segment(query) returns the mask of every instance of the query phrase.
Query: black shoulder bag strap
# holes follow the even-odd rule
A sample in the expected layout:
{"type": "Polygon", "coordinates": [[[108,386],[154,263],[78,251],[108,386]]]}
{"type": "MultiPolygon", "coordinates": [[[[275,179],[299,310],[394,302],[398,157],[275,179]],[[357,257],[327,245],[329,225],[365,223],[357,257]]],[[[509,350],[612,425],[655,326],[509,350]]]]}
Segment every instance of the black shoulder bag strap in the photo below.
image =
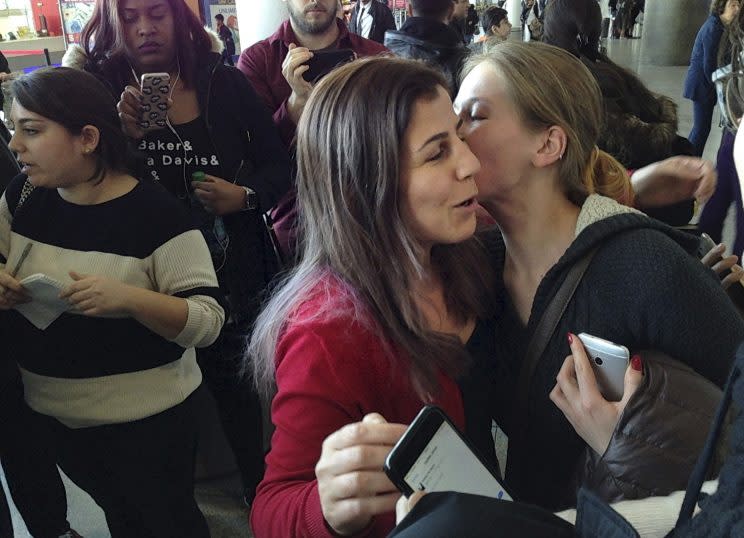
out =
{"type": "Polygon", "coordinates": [[[12,214],[15,215],[19,211],[35,188],[35,187],[27,178],[24,184],[17,204],[12,214]]]}
{"type": "Polygon", "coordinates": [[[559,289],[546,308],[537,324],[532,338],[529,344],[520,372],[515,408],[512,415],[514,431],[517,435],[515,441],[521,445],[527,430],[529,395],[531,381],[539,360],[543,354],[582,278],[590,264],[598,248],[596,246],[572,266],[559,289]]]}

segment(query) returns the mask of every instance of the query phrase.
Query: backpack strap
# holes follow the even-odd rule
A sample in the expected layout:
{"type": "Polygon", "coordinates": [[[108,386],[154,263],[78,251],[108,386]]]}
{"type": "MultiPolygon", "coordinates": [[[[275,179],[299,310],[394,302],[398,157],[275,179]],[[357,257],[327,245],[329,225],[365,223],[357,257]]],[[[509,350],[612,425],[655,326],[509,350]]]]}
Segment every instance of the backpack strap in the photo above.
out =
{"type": "Polygon", "coordinates": [[[527,431],[529,394],[532,379],[538,363],[544,352],[579,284],[599,247],[595,247],[573,265],[569,271],[559,289],[546,308],[536,326],[520,370],[517,389],[516,404],[512,416],[517,442],[522,442],[527,431]]]}

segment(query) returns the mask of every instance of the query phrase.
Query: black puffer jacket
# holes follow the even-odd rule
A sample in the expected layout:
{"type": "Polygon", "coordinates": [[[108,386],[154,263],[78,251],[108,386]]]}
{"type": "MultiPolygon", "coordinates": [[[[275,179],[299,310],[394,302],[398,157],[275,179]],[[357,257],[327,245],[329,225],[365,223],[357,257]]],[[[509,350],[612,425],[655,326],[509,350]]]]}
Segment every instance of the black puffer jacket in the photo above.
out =
{"type": "MultiPolygon", "coordinates": [[[[644,365],[644,378],[639,388],[629,401],[620,418],[607,449],[601,456],[589,448],[577,481],[579,486],[587,487],[607,502],[663,496],[685,488],[699,455],[702,450],[722,395],[721,391],[716,385],[697,374],[688,366],[655,351],[640,352],[644,365]]],[[[716,462],[709,471],[708,479],[716,476],[721,462],[716,462]]]]}
{"type": "Polygon", "coordinates": [[[452,95],[457,92],[459,75],[463,63],[469,52],[461,39],[454,30],[445,24],[434,19],[425,17],[409,17],[398,31],[386,31],[384,45],[398,56],[410,59],[422,60],[428,64],[441,70],[445,75],[450,84],[452,95]]]}

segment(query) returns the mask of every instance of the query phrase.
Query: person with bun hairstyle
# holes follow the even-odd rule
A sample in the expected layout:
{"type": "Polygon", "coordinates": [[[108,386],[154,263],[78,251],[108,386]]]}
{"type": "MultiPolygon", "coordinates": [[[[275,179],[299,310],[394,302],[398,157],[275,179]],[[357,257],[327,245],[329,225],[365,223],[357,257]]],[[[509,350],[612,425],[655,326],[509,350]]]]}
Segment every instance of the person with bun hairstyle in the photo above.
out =
{"type": "MultiPolygon", "coordinates": [[[[543,42],[560,47],[579,58],[587,67],[599,84],[605,112],[601,116],[602,126],[597,143],[598,147],[617,159],[626,169],[633,171],[674,156],[695,154],[694,147],[688,140],[677,134],[678,121],[677,108],[672,98],[651,92],[633,72],[618,65],[600,51],[599,43],[601,32],[602,15],[600,5],[594,0],[550,0],[545,9],[543,42]]],[[[675,226],[687,225],[693,215],[694,204],[690,195],[688,199],[664,206],[641,206],[649,215],[675,226]]]]}
{"type": "Polygon", "coordinates": [[[482,163],[477,178],[479,201],[497,221],[499,229],[482,237],[491,251],[502,301],[495,314],[495,352],[486,368],[490,370],[493,419],[510,435],[521,427],[512,417],[521,368],[536,325],[570,269],[590,251],[597,250],[536,367],[528,392],[527,430],[524,444],[510,443],[505,479],[518,499],[555,510],[574,505],[576,465],[587,446],[599,455],[604,454],[628,397],[641,380],[642,360],[634,356],[627,374],[623,402],[607,402],[598,392],[588,361],[575,334],[585,332],[627,347],[631,352],[650,349],[668,354],[719,386],[725,381],[737,345],[744,337],[744,324],[712,272],[691,255],[698,250],[698,238],[674,230],[626,205],[634,201],[624,166],[596,146],[605,118],[599,86],[585,65],[568,52],[546,44],[504,43],[486,55],[470,59],[454,106],[462,121],[460,133],[482,163]]]}

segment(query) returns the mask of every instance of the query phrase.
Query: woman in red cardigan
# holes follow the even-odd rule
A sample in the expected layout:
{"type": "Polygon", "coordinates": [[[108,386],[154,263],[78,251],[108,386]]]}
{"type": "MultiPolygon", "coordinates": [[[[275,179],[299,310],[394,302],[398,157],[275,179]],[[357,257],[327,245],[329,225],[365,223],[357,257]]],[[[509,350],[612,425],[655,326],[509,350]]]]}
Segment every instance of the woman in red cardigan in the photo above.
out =
{"type": "Polygon", "coordinates": [[[384,536],[394,527],[394,505],[400,494],[382,471],[385,456],[423,405],[432,402],[442,407],[462,430],[474,426],[465,422],[464,402],[455,379],[469,364],[468,342],[479,332],[480,318],[491,308],[489,265],[479,244],[474,239],[477,160],[456,133],[458,122],[441,75],[423,65],[395,59],[371,59],[341,67],[319,83],[301,118],[298,133],[298,197],[304,241],[301,262],[282,282],[258,320],[250,347],[257,383],[267,396],[273,396],[272,420],[276,427],[264,477],[251,510],[251,526],[256,537],[329,536],[345,535],[384,536]]]}

